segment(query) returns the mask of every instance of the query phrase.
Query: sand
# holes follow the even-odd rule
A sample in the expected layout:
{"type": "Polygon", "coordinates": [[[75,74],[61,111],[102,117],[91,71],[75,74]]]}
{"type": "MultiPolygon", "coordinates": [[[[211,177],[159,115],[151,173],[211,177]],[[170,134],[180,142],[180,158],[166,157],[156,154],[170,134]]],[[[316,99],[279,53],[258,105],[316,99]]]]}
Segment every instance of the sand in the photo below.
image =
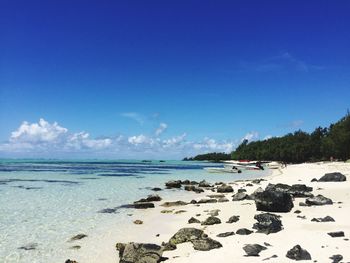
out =
{"type": "MultiPolygon", "coordinates": [[[[166,208],[159,206],[163,201],[157,203],[156,208],[144,210],[135,210],[131,212],[130,223],[124,236],[114,237],[111,229],[103,241],[108,248],[91,257],[92,262],[114,262],[118,262],[117,252],[114,248],[115,242],[136,242],[160,244],[164,241],[168,241],[181,227],[193,227],[201,229],[212,238],[220,242],[224,247],[207,251],[195,251],[190,243],[179,244],[176,250],[164,252],[163,256],[170,258],[165,262],[199,262],[259,262],[274,255],[278,256],[263,262],[294,262],[285,256],[288,250],[298,244],[310,253],[313,261],[322,262],[331,262],[329,257],[335,254],[341,254],[344,258],[342,262],[350,262],[350,241],[345,240],[350,237],[350,223],[349,219],[350,213],[350,164],[340,163],[315,163],[306,164],[290,165],[286,168],[276,170],[261,183],[246,187],[247,182],[234,182],[230,183],[236,193],[239,188],[246,188],[248,195],[259,187],[265,188],[268,183],[303,184],[313,187],[313,195],[321,194],[333,200],[334,204],[323,206],[300,207],[298,202],[305,201],[305,198],[295,198],[293,211],[286,213],[274,213],[281,216],[283,227],[282,231],[268,235],[260,233],[253,233],[249,235],[235,235],[223,238],[215,237],[222,232],[235,231],[240,228],[252,229],[253,224],[257,222],[253,216],[260,213],[256,209],[254,201],[231,201],[232,192],[225,195],[230,201],[225,203],[203,204],[199,206],[190,204],[185,206],[166,208]],[[202,221],[208,217],[208,211],[220,208],[219,217],[223,223],[210,226],[203,226],[199,224],[188,224],[187,220],[193,216],[202,221]],[[329,172],[340,172],[347,176],[347,182],[311,182],[311,178],[319,178],[329,172]],[[268,243],[267,250],[262,251],[259,257],[247,257],[242,247],[246,244],[257,244],[264,245],[264,241],[268,243]],[[330,216],[334,218],[336,222],[312,222],[311,218],[330,216]],[[332,238],[327,233],[334,231],[345,231],[345,237],[332,238]],[[239,214],[240,218],[238,222],[231,224],[226,223],[229,217],[239,214]],[[138,219],[142,220],[144,224],[136,225],[131,222],[138,219]],[[174,210],[169,213],[161,213],[162,210],[174,210]],[[186,210],[182,213],[174,214],[178,210],[186,210]],[[300,214],[293,213],[296,210],[301,210],[300,214]],[[296,217],[305,215],[305,219],[296,217]]],[[[190,193],[183,190],[177,190],[185,192],[182,200],[188,202],[192,199],[198,200],[213,192],[209,191],[200,194],[190,193]]],[[[163,200],[167,201],[177,201],[175,200],[163,200]]]]}

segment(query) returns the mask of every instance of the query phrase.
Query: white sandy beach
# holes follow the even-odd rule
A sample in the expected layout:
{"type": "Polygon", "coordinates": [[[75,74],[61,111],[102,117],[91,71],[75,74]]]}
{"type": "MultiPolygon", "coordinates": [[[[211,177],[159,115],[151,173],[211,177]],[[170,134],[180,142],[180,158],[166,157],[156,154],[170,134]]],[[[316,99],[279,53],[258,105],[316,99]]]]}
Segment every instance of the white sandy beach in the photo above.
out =
{"type": "MultiPolygon", "coordinates": [[[[220,242],[224,247],[207,251],[197,251],[193,249],[191,243],[178,244],[176,250],[164,252],[163,256],[169,258],[166,262],[259,262],[276,254],[278,258],[271,258],[266,262],[294,262],[286,257],[287,251],[298,244],[310,253],[313,261],[322,262],[331,262],[330,255],[341,254],[344,258],[342,262],[350,262],[350,241],[346,240],[349,236],[350,226],[348,215],[350,215],[350,164],[340,163],[317,163],[309,164],[290,165],[286,168],[274,171],[272,175],[265,177],[266,181],[246,187],[247,182],[234,182],[234,176],[230,184],[234,189],[235,194],[239,188],[246,188],[248,195],[259,187],[265,188],[268,183],[302,184],[313,187],[313,195],[321,194],[333,200],[333,205],[317,206],[299,206],[299,202],[305,201],[305,198],[294,198],[294,207],[289,213],[274,213],[281,216],[283,230],[272,234],[253,233],[249,235],[235,235],[223,238],[215,236],[221,232],[235,231],[240,228],[252,229],[253,224],[257,222],[253,216],[262,212],[256,211],[255,202],[248,200],[231,202],[232,193],[225,194],[230,201],[225,203],[203,204],[199,206],[191,204],[184,206],[165,208],[159,205],[167,201],[178,201],[176,200],[164,200],[157,202],[155,209],[137,210],[130,210],[130,224],[125,227],[125,236],[113,236],[113,230],[118,226],[117,221],[114,226],[106,226],[106,232],[92,241],[82,241],[82,248],[74,259],[80,262],[100,262],[105,263],[118,262],[118,251],[114,250],[117,242],[129,242],[152,243],[160,245],[163,241],[167,242],[179,229],[186,227],[194,227],[202,230],[212,238],[220,242]],[[202,221],[208,217],[208,211],[220,208],[219,217],[223,223],[204,227],[200,224],[188,224],[188,218],[195,217],[202,221]],[[347,182],[309,182],[314,178],[319,178],[328,172],[340,172],[347,176],[347,182]],[[270,243],[266,250],[262,251],[259,257],[247,257],[242,247],[246,244],[257,244],[264,245],[264,242],[270,243]],[[311,218],[330,216],[334,218],[336,222],[312,222],[311,218]],[[334,231],[344,231],[345,237],[332,238],[327,233],[334,231]],[[229,217],[239,214],[240,218],[238,222],[231,224],[226,223],[229,217]],[[143,220],[143,225],[136,225],[132,222],[137,219],[143,220]],[[174,208],[173,213],[161,213],[162,210],[170,210],[174,208]],[[185,210],[186,212],[175,214],[177,210],[185,210]],[[296,210],[301,210],[300,214],[293,213],[296,210]],[[305,220],[296,216],[305,216],[305,220]]],[[[194,199],[198,200],[213,192],[207,191],[200,194],[190,193],[183,190],[175,190],[184,193],[180,200],[188,202],[194,199]]]]}

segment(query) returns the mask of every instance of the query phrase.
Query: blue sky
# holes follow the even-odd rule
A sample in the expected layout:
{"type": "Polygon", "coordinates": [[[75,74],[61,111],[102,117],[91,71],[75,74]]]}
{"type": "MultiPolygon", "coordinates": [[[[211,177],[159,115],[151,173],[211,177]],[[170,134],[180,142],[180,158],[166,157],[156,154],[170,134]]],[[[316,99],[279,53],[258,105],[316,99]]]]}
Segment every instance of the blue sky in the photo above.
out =
{"type": "Polygon", "coordinates": [[[344,116],[350,105],[350,1],[104,1],[13,1],[2,0],[0,7],[0,157],[81,157],[114,158],[179,158],[201,152],[232,150],[246,136],[252,140],[281,135],[299,129],[310,131],[319,125],[326,126],[344,116]]]}

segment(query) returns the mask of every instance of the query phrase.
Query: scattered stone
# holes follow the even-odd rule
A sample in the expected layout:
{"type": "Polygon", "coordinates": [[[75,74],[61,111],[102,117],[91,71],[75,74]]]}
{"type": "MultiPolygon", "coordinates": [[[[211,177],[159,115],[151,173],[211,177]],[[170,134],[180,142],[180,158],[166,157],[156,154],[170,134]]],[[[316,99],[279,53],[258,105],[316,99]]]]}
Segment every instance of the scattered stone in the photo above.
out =
{"type": "Polygon", "coordinates": [[[200,224],[203,225],[208,225],[221,224],[221,220],[217,217],[213,216],[208,217],[205,221],[204,221],[200,224]]]}
{"type": "Polygon", "coordinates": [[[68,259],[64,262],[67,263],[79,263],[77,261],[68,259]]]}
{"type": "Polygon", "coordinates": [[[319,181],[315,178],[314,178],[310,181],[312,182],[316,182],[319,181]]]}
{"type": "Polygon", "coordinates": [[[302,212],[300,210],[296,210],[295,212],[294,210],[294,213],[299,214],[302,212]]]}
{"type": "Polygon", "coordinates": [[[37,248],[38,244],[36,243],[30,243],[23,246],[17,248],[19,249],[28,251],[26,250],[35,250],[37,248]]]}
{"type": "Polygon", "coordinates": [[[134,203],[133,206],[135,209],[144,209],[153,208],[156,206],[152,203],[148,203],[144,202],[146,203],[134,203]]]}
{"type": "Polygon", "coordinates": [[[334,237],[344,237],[345,235],[343,231],[338,231],[334,232],[331,232],[327,233],[329,236],[334,237]]]}
{"type": "Polygon", "coordinates": [[[106,209],[99,210],[98,213],[106,213],[111,214],[112,213],[116,213],[117,209],[115,208],[104,208],[106,209]]]}
{"type": "Polygon", "coordinates": [[[191,199],[190,204],[197,204],[197,201],[196,200],[192,200],[191,199]]]}
{"type": "Polygon", "coordinates": [[[317,222],[335,222],[335,221],[332,217],[328,216],[327,216],[323,218],[314,218],[310,221],[317,222]]]}
{"type": "Polygon", "coordinates": [[[213,209],[215,210],[211,210],[208,214],[208,215],[213,216],[218,216],[220,211],[220,209],[213,209]]]}
{"type": "Polygon", "coordinates": [[[131,242],[133,243],[117,243],[115,248],[119,251],[119,255],[120,263],[125,263],[132,262],[139,263],[143,262],[152,263],[157,263],[165,259],[162,256],[164,250],[162,247],[155,244],[139,243],[135,243],[131,242]]]}
{"type": "Polygon", "coordinates": [[[340,262],[343,258],[343,256],[339,254],[335,254],[337,255],[333,255],[330,257],[329,258],[333,260],[332,263],[336,263],[340,262]]]}
{"type": "Polygon", "coordinates": [[[179,210],[174,213],[175,214],[179,214],[187,212],[186,210],[179,210]]]}
{"type": "Polygon", "coordinates": [[[211,185],[207,182],[204,180],[198,183],[200,184],[197,186],[207,188],[212,187],[212,185],[211,185]]]}
{"type": "Polygon", "coordinates": [[[223,194],[210,194],[208,195],[207,196],[207,197],[212,198],[217,198],[215,199],[223,198],[226,196],[223,194]]]}
{"type": "Polygon", "coordinates": [[[172,210],[161,210],[161,213],[166,214],[171,213],[174,211],[172,210]]]}
{"type": "Polygon", "coordinates": [[[272,245],[266,242],[264,242],[264,245],[267,246],[272,246],[272,245]]]}
{"type": "Polygon", "coordinates": [[[250,183],[247,183],[246,186],[248,187],[252,187],[254,185],[250,183]]]}
{"type": "Polygon", "coordinates": [[[212,239],[207,236],[202,230],[194,228],[181,228],[171,239],[170,237],[169,244],[171,245],[175,245],[187,242],[191,242],[192,243],[195,250],[207,251],[213,249],[222,247],[222,246],[219,242],[212,239]]]}
{"type": "Polygon", "coordinates": [[[229,202],[229,199],[228,199],[224,197],[225,198],[219,198],[218,201],[219,203],[228,202],[229,202]]]}
{"type": "Polygon", "coordinates": [[[242,229],[238,229],[236,232],[236,234],[241,235],[249,235],[254,232],[250,230],[245,228],[240,228],[242,229]]]}
{"type": "Polygon", "coordinates": [[[332,172],[334,173],[327,173],[318,180],[318,182],[341,182],[346,181],[346,176],[341,173],[337,172],[332,172]]]}
{"type": "Polygon", "coordinates": [[[306,216],[304,216],[298,215],[297,218],[306,219],[306,216]]]}
{"type": "Polygon", "coordinates": [[[202,199],[197,202],[198,204],[209,203],[215,203],[219,202],[215,199],[202,199]]]}
{"type": "Polygon", "coordinates": [[[224,184],[220,185],[217,189],[217,192],[220,193],[228,193],[233,192],[233,190],[232,186],[224,184]]]}
{"type": "Polygon", "coordinates": [[[196,223],[201,223],[200,220],[197,219],[193,217],[191,217],[188,221],[189,224],[196,223]]]}
{"type": "Polygon", "coordinates": [[[238,188],[238,193],[248,192],[245,190],[247,189],[241,188],[240,188],[239,190],[238,188]]]}
{"type": "Polygon", "coordinates": [[[166,251],[171,251],[176,249],[178,247],[174,244],[170,244],[169,242],[162,242],[162,246],[165,252],[166,251]]]}
{"type": "Polygon", "coordinates": [[[77,234],[77,235],[72,237],[69,241],[73,241],[80,240],[88,236],[85,234],[77,234]]]}
{"type": "Polygon", "coordinates": [[[179,180],[171,180],[173,181],[169,181],[165,183],[165,185],[168,189],[175,188],[181,188],[181,181],[179,180]]]}
{"type": "Polygon", "coordinates": [[[240,192],[236,193],[236,194],[231,197],[233,197],[232,201],[240,201],[244,200],[249,196],[244,192],[240,192]]]}
{"type": "Polygon", "coordinates": [[[253,193],[249,195],[246,199],[251,200],[255,200],[257,194],[260,193],[264,191],[261,187],[260,187],[256,189],[253,193]]]}
{"type": "Polygon", "coordinates": [[[258,211],[275,212],[288,212],[294,207],[291,195],[287,193],[275,191],[268,191],[264,191],[256,194],[255,201],[256,207],[258,211]]]}
{"type": "Polygon", "coordinates": [[[132,223],[139,225],[143,224],[143,221],[141,220],[136,220],[132,223]]]}
{"type": "Polygon", "coordinates": [[[154,191],[162,191],[162,189],[158,187],[155,187],[150,190],[154,191]]]}
{"type": "Polygon", "coordinates": [[[243,247],[244,252],[245,250],[246,256],[254,256],[258,257],[260,252],[267,249],[267,248],[258,244],[248,244],[243,247]]]}
{"type": "Polygon", "coordinates": [[[69,249],[72,249],[77,250],[81,248],[81,247],[82,246],[77,245],[69,247],[69,249]]]}
{"type": "Polygon", "coordinates": [[[161,206],[166,207],[181,206],[183,206],[189,204],[183,201],[175,201],[173,202],[166,202],[161,205],[161,206]]]}
{"type": "Polygon", "coordinates": [[[262,260],[265,261],[269,260],[273,258],[277,258],[279,256],[275,255],[271,255],[273,256],[266,258],[262,260]]]}
{"type": "Polygon", "coordinates": [[[158,195],[150,195],[146,198],[143,198],[133,203],[148,202],[160,201],[163,199],[158,195]]]}
{"type": "Polygon", "coordinates": [[[240,217],[240,216],[233,215],[235,216],[231,216],[226,223],[234,223],[238,221],[239,221],[240,217]]]}
{"type": "Polygon", "coordinates": [[[274,233],[278,232],[282,230],[282,223],[278,216],[270,213],[264,213],[262,214],[258,214],[253,217],[258,221],[258,222],[253,225],[253,229],[256,229],[258,233],[263,233],[267,234],[274,233]]]}
{"type": "Polygon", "coordinates": [[[183,188],[187,191],[192,191],[196,193],[201,193],[205,191],[201,188],[194,185],[187,185],[183,188]]]}
{"type": "Polygon", "coordinates": [[[287,252],[286,257],[291,259],[294,260],[298,260],[296,261],[303,260],[311,260],[311,256],[307,250],[301,248],[300,245],[297,245],[295,246],[287,252]]]}
{"type": "Polygon", "coordinates": [[[316,195],[318,196],[307,198],[305,201],[306,205],[311,206],[316,206],[329,205],[333,204],[332,200],[323,196],[324,195],[316,195]]]}
{"type": "Polygon", "coordinates": [[[255,179],[251,181],[251,182],[255,184],[259,184],[263,181],[267,181],[265,179],[259,178],[257,179],[255,179]]]}
{"type": "Polygon", "coordinates": [[[215,236],[220,237],[226,237],[231,236],[236,234],[233,232],[223,232],[225,233],[220,233],[215,236]]]}
{"type": "Polygon", "coordinates": [[[291,186],[290,185],[278,183],[279,184],[268,184],[268,185],[265,190],[268,191],[277,191],[287,193],[293,196],[294,197],[309,197],[313,196],[311,192],[312,192],[313,188],[311,187],[309,187],[303,184],[295,184],[291,186]]]}

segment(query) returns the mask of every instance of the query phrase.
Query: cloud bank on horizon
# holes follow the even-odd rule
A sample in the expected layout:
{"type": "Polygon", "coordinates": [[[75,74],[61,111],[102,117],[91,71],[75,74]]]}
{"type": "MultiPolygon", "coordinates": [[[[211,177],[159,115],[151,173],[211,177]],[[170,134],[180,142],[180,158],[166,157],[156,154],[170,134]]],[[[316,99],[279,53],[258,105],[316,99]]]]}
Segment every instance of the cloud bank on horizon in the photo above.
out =
{"type": "MultiPolygon", "coordinates": [[[[171,137],[163,138],[163,133],[167,130],[168,125],[162,122],[152,135],[141,134],[128,136],[122,135],[111,137],[104,137],[92,138],[88,132],[82,131],[74,133],[63,127],[56,122],[51,123],[42,118],[36,123],[31,123],[24,121],[16,130],[12,132],[9,138],[6,142],[0,144],[0,155],[6,157],[68,157],[134,158],[181,158],[201,153],[212,152],[230,152],[236,147],[239,140],[228,140],[218,141],[212,138],[205,138],[199,141],[194,141],[188,140],[186,133],[171,137]]],[[[244,138],[251,140],[258,139],[258,134],[256,131],[253,136],[249,133],[244,138]]]]}

